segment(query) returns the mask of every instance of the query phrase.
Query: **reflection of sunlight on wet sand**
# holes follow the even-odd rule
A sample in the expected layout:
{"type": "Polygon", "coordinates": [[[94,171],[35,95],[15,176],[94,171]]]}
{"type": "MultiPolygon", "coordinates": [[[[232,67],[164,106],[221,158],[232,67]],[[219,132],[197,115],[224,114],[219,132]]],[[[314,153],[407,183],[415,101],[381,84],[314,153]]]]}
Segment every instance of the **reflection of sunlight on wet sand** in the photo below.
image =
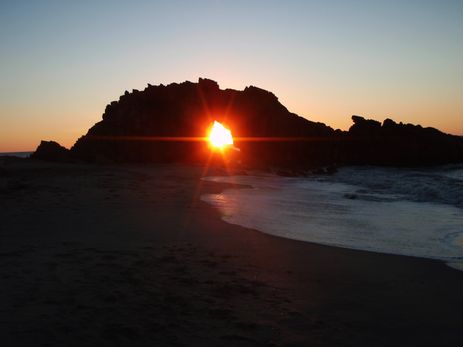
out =
{"type": "MultiPolygon", "coordinates": [[[[259,281],[263,280],[265,281],[270,278],[263,278],[261,273],[252,271],[255,266],[265,265],[275,260],[273,259],[279,259],[279,265],[274,274],[270,274],[273,280],[277,279],[282,283],[288,283],[294,279],[291,273],[285,270],[281,271],[283,269],[293,268],[295,259],[300,259],[294,257],[286,252],[286,248],[282,247],[271,240],[257,235],[255,233],[262,233],[256,229],[252,229],[244,236],[247,244],[253,251],[250,260],[250,267],[247,269],[252,280],[259,281]]],[[[231,223],[237,215],[242,217],[246,215],[250,212],[250,216],[256,213],[249,210],[258,211],[265,207],[255,203],[251,205],[243,204],[236,192],[236,188],[230,189],[225,189],[222,193],[214,194],[205,194],[201,196],[201,200],[206,202],[218,209],[224,221],[231,223]]],[[[238,183],[239,179],[233,176],[227,176],[227,183],[235,183],[243,186],[242,182],[238,183]]],[[[207,177],[207,181],[220,182],[225,177],[207,177]]],[[[242,189],[251,189],[244,185],[242,189]]]]}
{"type": "Polygon", "coordinates": [[[231,197],[226,195],[222,193],[218,194],[213,194],[207,195],[206,199],[218,207],[219,210],[224,219],[227,219],[233,216],[238,212],[236,203],[236,199],[232,199],[231,197]]]}

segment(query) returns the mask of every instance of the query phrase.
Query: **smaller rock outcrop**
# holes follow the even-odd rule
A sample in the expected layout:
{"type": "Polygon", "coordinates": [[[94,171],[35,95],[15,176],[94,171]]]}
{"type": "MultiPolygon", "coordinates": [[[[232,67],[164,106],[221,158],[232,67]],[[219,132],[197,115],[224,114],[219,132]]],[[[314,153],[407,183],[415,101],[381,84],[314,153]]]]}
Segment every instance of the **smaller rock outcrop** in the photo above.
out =
{"type": "Polygon", "coordinates": [[[31,155],[31,159],[50,161],[54,161],[61,162],[70,160],[69,150],[54,141],[41,141],[41,142],[35,152],[31,155]]]}

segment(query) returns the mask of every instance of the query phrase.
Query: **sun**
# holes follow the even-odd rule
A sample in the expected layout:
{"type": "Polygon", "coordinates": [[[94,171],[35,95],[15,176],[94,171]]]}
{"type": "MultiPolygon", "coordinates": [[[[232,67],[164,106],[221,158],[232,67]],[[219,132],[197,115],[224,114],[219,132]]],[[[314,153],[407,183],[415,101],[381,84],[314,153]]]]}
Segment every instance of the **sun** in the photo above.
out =
{"type": "Polygon", "coordinates": [[[209,140],[210,144],[213,148],[222,149],[227,146],[233,145],[233,138],[230,130],[226,128],[220,123],[216,121],[214,121],[214,123],[210,131],[209,136],[209,140]]]}

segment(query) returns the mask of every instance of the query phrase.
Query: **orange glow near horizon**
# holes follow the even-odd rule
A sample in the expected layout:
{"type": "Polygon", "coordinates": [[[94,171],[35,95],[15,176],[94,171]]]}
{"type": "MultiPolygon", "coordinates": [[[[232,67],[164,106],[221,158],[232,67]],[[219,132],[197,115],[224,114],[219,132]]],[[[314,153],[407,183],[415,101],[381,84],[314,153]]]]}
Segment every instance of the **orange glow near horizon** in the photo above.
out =
{"type": "Polygon", "coordinates": [[[221,149],[226,148],[224,147],[233,145],[233,138],[230,130],[225,127],[220,123],[215,120],[212,127],[210,130],[208,138],[210,144],[212,148],[221,149]]]}

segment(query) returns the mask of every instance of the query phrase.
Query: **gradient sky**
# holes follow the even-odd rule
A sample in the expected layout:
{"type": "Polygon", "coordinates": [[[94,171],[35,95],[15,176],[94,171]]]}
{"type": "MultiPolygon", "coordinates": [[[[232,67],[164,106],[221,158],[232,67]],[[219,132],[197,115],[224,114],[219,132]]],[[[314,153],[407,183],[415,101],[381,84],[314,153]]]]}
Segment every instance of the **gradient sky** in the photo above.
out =
{"type": "Polygon", "coordinates": [[[219,0],[173,1],[39,1],[1,0],[0,8],[0,151],[25,151],[35,149],[41,139],[55,140],[68,147],[93,124],[100,120],[106,104],[117,99],[125,90],[142,89],[148,84],[195,81],[200,77],[213,78],[224,88],[241,89],[248,85],[255,85],[273,92],[288,109],[311,120],[323,122],[335,128],[348,129],[351,115],[358,114],[379,120],[389,117],[396,120],[436,127],[446,132],[463,135],[463,1],[440,0],[377,1],[373,0],[315,1],[223,1],[219,0]]]}

